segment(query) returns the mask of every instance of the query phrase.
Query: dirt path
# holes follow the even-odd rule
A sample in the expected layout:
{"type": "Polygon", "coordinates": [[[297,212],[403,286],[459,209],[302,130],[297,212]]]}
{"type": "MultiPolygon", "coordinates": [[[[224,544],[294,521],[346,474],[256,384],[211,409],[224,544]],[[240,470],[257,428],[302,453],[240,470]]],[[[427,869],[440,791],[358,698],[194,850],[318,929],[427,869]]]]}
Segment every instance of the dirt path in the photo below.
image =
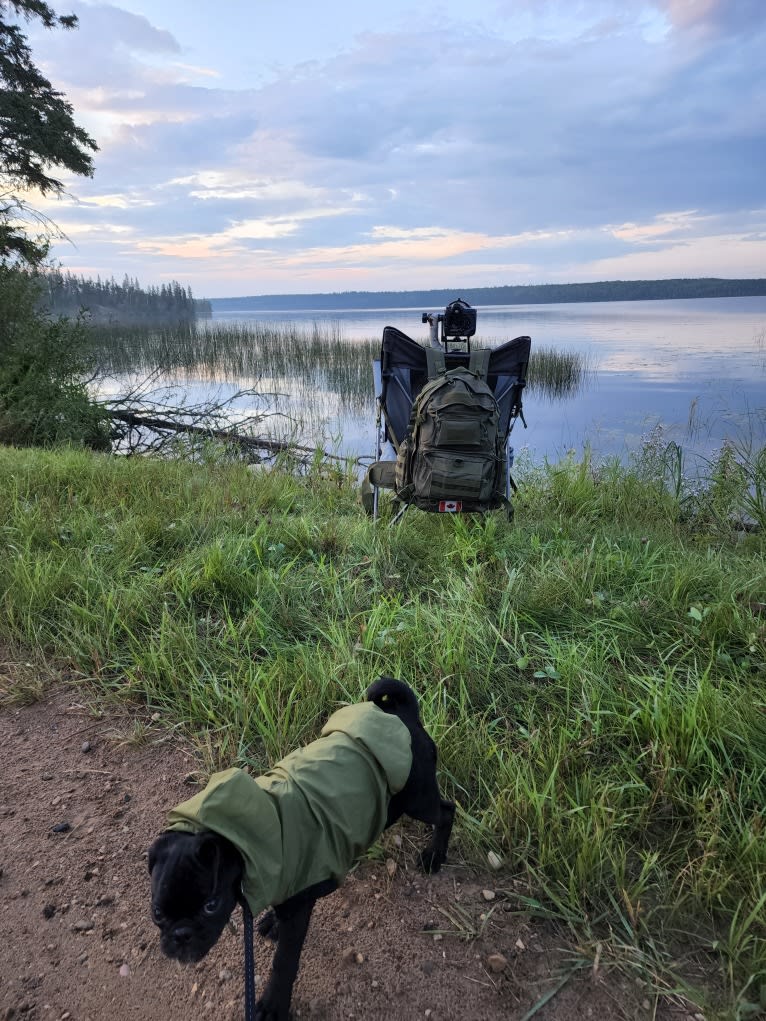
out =
{"type": "MultiPolygon", "coordinates": [[[[243,1017],[241,919],[201,965],[187,968],[162,957],[150,916],[145,854],[169,807],[195,790],[183,779],[198,765],[192,752],[153,728],[144,744],[129,741],[127,720],[93,718],[72,688],[61,687],[31,707],[0,713],[0,1019],[95,1021],[191,1021],[198,1018],[239,1019],[243,1017]]],[[[557,987],[573,962],[562,935],[549,926],[511,913],[501,894],[487,901],[483,891],[494,891],[499,877],[452,865],[431,880],[414,871],[414,851],[406,834],[401,849],[388,837],[397,868],[383,862],[364,862],[339,892],[317,904],[293,1000],[297,1019],[388,1021],[521,1021],[545,994],[557,987]],[[480,938],[464,938],[482,926],[481,914],[492,913],[480,938]]],[[[643,988],[614,972],[582,968],[534,1014],[535,1021],[701,1019],[691,1010],[663,1001],[656,1010],[643,988]]],[[[258,974],[267,973],[270,950],[260,942],[257,947],[258,974]]]]}

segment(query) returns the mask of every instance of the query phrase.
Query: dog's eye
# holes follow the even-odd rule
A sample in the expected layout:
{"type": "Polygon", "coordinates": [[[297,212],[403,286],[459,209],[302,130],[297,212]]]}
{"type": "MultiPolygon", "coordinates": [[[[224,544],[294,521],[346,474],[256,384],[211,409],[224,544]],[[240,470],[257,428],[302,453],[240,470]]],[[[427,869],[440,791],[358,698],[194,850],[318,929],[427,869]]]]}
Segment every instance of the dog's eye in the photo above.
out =
{"type": "Polygon", "coordinates": [[[152,918],[155,924],[160,925],[164,922],[164,914],[153,905],[152,908],[152,918]]]}
{"type": "Polygon", "coordinates": [[[213,898],[205,903],[203,907],[203,912],[208,915],[212,915],[216,913],[219,907],[219,898],[213,898]]]}

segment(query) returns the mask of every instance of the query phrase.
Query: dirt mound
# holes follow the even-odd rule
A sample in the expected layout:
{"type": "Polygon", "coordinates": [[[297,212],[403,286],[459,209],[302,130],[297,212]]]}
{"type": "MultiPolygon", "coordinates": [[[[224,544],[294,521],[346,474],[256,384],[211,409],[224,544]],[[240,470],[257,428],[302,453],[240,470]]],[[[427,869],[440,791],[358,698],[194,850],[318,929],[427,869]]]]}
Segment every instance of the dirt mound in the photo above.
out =
{"type": "MultiPolygon", "coordinates": [[[[94,718],[72,689],[60,687],[34,706],[0,713],[0,1020],[143,1021],[243,1018],[241,919],[239,915],[206,960],[192,968],[164,959],[150,917],[146,849],[161,828],[168,808],[195,790],[184,779],[199,766],[192,751],[153,727],[143,728],[118,718],[94,718]]],[[[295,1017],[316,1019],[521,1021],[532,1016],[538,1021],[692,1018],[694,1013],[668,1003],[659,1005],[639,986],[616,974],[585,966],[573,972],[571,950],[556,929],[514,913],[498,887],[498,875],[450,865],[432,879],[417,873],[408,830],[403,838],[388,834],[386,858],[364,862],[337,893],[317,904],[294,996],[295,1017]],[[546,1004],[532,1010],[550,992],[546,1004]]],[[[267,974],[271,948],[257,941],[258,974],[267,974]]]]}

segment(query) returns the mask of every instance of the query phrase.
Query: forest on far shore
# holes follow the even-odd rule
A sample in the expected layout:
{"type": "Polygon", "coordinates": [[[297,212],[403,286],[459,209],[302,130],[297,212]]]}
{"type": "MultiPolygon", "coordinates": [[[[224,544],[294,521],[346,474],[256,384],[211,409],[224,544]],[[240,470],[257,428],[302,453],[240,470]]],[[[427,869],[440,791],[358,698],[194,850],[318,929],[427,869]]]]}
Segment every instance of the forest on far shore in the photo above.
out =
{"type": "Polygon", "coordinates": [[[491,287],[396,291],[347,291],[330,293],[259,295],[209,299],[213,312],[275,310],[333,310],[349,308],[362,309],[420,308],[427,310],[444,306],[458,296],[474,305],[502,305],[712,298],[766,295],[766,279],[681,278],[661,280],[610,281],[580,283],[515,285],[491,287]]]}
{"type": "Polygon", "coordinates": [[[142,288],[137,280],[126,276],[120,285],[113,279],[103,280],[99,277],[95,280],[55,270],[45,270],[38,275],[41,291],[41,304],[52,314],[73,317],[85,311],[92,322],[105,323],[112,322],[116,323],[155,324],[166,322],[186,322],[212,315],[209,302],[194,298],[190,287],[184,287],[174,280],[166,284],[142,288]]]}

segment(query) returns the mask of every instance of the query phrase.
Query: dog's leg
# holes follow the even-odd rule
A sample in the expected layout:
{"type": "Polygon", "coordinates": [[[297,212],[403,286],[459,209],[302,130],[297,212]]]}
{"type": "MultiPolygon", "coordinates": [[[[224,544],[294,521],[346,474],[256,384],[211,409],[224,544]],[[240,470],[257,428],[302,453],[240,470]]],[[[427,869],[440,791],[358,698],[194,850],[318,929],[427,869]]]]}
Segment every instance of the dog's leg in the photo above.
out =
{"type": "Polygon", "coordinates": [[[301,953],[307,932],[315,900],[303,898],[299,895],[274,908],[278,926],[278,934],[270,978],[262,996],[256,1003],[255,1021],[288,1021],[293,987],[298,972],[301,953]]]}
{"type": "Polygon", "coordinates": [[[335,891],[338,884],[334,879],[328,879],[313,885],[289,898],[280,905],[276,905],[259,920],[258,931],[270,938],[276,938],[276,946],[270,977],[263,994],[256,1004],[256,1021],[288,1021],[293,986],[298,972],[301,953],[309,925],[312,911],[316,900],[335,891]],[[260,928],[264,922],[265,932],[260,928]]]}
{"type": "Polygon", "coordinates": [[[410,729],[412,741],[413,762],[410,774],[404,788],[393,796],[389,804],[387,826],[391,824],[404,814],[434,827],[430,841],[419,855],[420,863],[426,873],[437,873],[447,857],[447,849],[455,814],[455,804],[441,797],[436,772],[437,753],[435,744],[420,723],[410,729]]]}
{"type": "Polygon", "coordinates": [[[438,820],[436,821],[431,839],[419,856],[421,866],[426,873],[437,873],[447,857],[447,849],[455,814],[455,804],[443,798],[439,798],[440,807],[438,820]]]}
{"type": "Polygon", "coordinates": [[[279,931],[279,923],[273,908],[270,908],[259,917],[256,923],[256,930],[260,936],[267,939],[272,942],[277,942],[279,931]]]}

